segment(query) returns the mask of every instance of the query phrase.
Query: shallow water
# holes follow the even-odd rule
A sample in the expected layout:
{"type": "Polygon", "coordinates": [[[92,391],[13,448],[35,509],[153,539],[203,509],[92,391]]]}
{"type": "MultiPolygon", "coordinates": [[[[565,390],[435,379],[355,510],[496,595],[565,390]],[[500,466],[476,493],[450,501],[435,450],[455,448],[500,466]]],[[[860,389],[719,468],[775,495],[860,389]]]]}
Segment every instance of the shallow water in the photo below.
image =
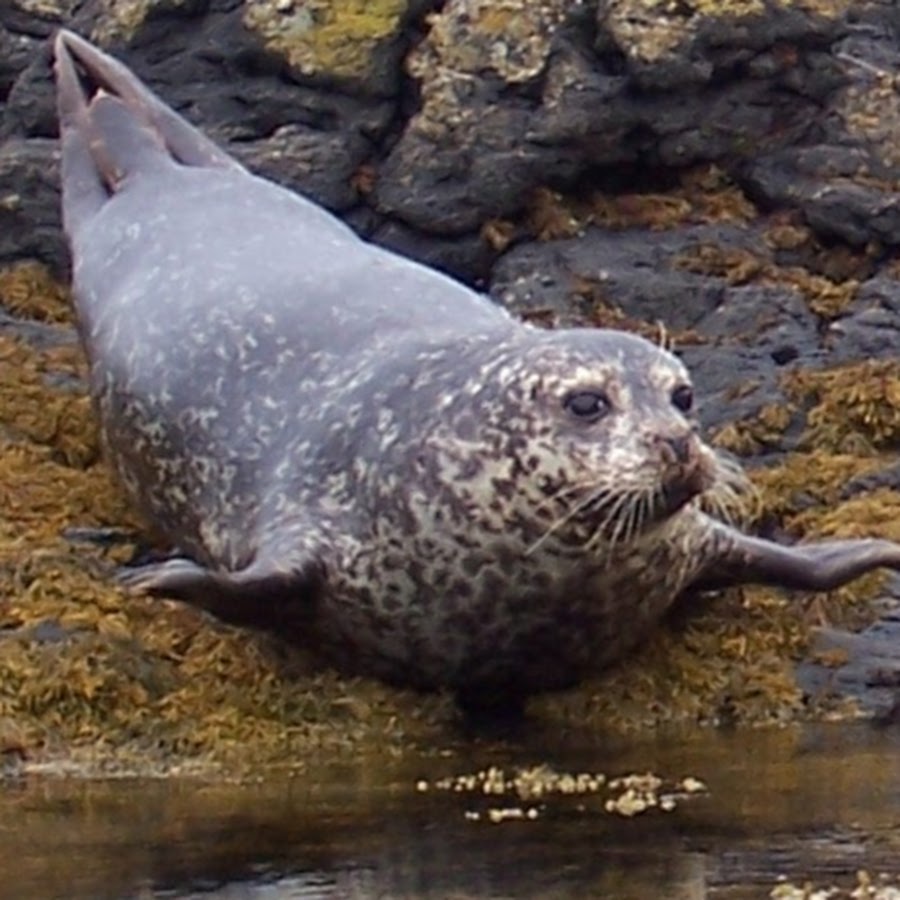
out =
{"type": "Polygon", "coordinates": [[[854,884],[857,869],[900,874],[900,733],[847,724],[798,730],[704,733],[685,740],[666,739],[611,747],[570,740],[506,744],[466,743],[402,760],[369,759],[323,766],[291,777],[238,785],[175,779],[92,781],[34,778],[2,784],[0,794],[0,896],[13,898],[214,897],[237,898],[538,898],[764,898],[782,874],[794,882],[854,884]],[[672,813],[654,809],[629,819],[605,811],[605,796],[548,796],[536,805],[538,819],[494,824],[465,816],[498,801],[468,794],[416,789],[417,781],[470,772],[489,766],[530,766],[545,762],[560,771],[601,771],[609,775],[652,770],[666,779],[692,775],[706,782],[709,793],[684,799],[672,813]]]}

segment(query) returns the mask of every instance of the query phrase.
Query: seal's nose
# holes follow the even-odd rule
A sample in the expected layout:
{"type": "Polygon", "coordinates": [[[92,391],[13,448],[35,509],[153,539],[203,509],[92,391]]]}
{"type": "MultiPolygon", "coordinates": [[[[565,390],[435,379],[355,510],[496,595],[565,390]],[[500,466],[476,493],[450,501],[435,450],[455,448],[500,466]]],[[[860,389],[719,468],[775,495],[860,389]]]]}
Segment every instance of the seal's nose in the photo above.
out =
{"type": "Polygon", "coordinates": [[[693,454],[693,435],[689,433],[677,436],[658,436],[657,441],[664,460],[668,463],[684,465],[691,461],[693,454]]]}

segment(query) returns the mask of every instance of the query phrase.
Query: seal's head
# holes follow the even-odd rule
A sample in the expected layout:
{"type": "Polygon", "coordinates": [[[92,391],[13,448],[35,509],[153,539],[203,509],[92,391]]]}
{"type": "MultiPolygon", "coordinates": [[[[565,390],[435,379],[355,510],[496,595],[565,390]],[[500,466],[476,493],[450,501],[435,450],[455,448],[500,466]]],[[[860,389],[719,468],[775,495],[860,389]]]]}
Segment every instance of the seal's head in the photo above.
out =
{"type": "Polygon", "coordinates": [[[597,544],[628,540],[650,525],[668,518],[694,499],[715,488],[723,473],[719,458],[698,436],[691,379],[684,365],[672,354],[634,335],[607,331],[571,331],[547,335],[530,362],[530,373],[525,376],[529,394],[540,413],[543,435],[553,450],[553,459],[546,459],[537,471],[541,490],[549,500],[559,530],[570,523],[572,536],[578,537],[580,524],[589,526],[597,544]]]}
{"type": "MultiPolygon", "coordinates": [[[[531,553],[552,537],[555,542],[602,552],[636,537],[694,502],[707,502],[715,510],[737,505],[744,481],[738,467],[725,461],[700,439],[694,412],[693,388],[686,368],[676,356],[644,339],[622,332],[586,329],[555,332],[527,332],[525,339],[510,345],[490,373],[481,372],[481,389],[472,397],[484,429],[480,436],[492,447],[478,456],[493,461],[488,471],[471,471],[472,486],[488,477],[492,488],[507,499],[508,526],[518,525],[531,553]]],[[[466,471],[456,465],[452,477],[465,479],[466,471]]],[[[450,442],[446,434],[441,437],[445,448],[450,442]]]]}

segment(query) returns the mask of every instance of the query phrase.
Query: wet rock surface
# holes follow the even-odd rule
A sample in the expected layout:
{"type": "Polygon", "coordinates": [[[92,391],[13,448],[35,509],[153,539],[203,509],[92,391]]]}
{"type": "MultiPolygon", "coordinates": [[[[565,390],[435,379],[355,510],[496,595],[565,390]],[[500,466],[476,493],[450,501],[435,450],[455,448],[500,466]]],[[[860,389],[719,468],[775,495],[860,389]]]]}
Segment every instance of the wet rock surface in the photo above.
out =
{"type": "MultiPolygon", "coordinates": [[[[0,285],[0,365],[6,365],[8,398],[31,399],[31,412],[8,412],[0,423],[7,469],[21,473],[21,441],[38,442],[40,465],[66,466],[34,476],[65,484],[96,462],[75,362],[58,367],[57,320],[36,303],[39,291],[15,266],[34,259],[65,281],[69,264],[59,222],[55,109],[47,39],[58,25],[73,28],[118,55],[165,99],[252,169],[306,194],[346,217],[364,235],[465,279],[537,325],[597,325],[629,328],[673,342],[695,375],[705,429],[716,442],[748,459],[764,498],[754,526],[790,539],[807,534],[881,534],[900,539],[900,470],[893,459],[900,439],[900,82],[900,13],[892,0],[690,0],[680,5],[649,0],[391,0],[319,2],[247,0],[134,0],[124,3],[8,0],[0,5],[0,270],[17,274],[0,285]],[[44,392],[63,388],[67,400],[48,402],[44,392]],[[52,423],[38,422],[37,408],[54,411],[52,423]],[[35,364],[15,344],[45,355],[35,364]],[[12,376],[27,371],[27,391],[12,376]]],[[[713,660],[702,641],[685,650],[686,685],[706,697],[686,714],[707,721],[748,717],[765,678],[733,674],[740,646],[713,660]]],[[[657,648],[649,647],[630,670],[554,707],[554,715],[610,720],[604,697],[618,710],[657,648]]],[[[7,642],[83,639],[47,599],[37,621],[26,621],[18,600],[7,642]]],[[[893,703],[890,689],[867,695],[867,659],[885,671],[885,641],[828,683],[840,697],[855,693],[883,712],[893,703]]],[[[779,622],[759,644],[759,660],[779,672],[804,646],[792,623],[779,622]]],[[[731,627],[770,627],[771,596],[748,593],[722,607],[731,627]]],[[[835,611],[851,596],[840,592],[796,621],[840,618],[840,627],[871,625],[874,612],[854,623],[835,611]]],[[[98,528],[119,524],[114,510],[83,507],[74,524],[98,528]]],[[[35,592],[12,549],[6,550],[16,586],[35,592]]],[[[796,712],[799,694],[780,683],[771,693],[796,712]]],[[[36,539],[33,528],[6,527],[11,540],[36,539]]],[[[851,597],[884,595],[885,586],[872,582],[851,597]]],[[[635,708],[652,722],[646,695],[634,694],[635,708]]],[[[337,690],[335,706],[353,707],[337,690]]],[[[820,695],[820,680],[805,689],[820,695]]]]}

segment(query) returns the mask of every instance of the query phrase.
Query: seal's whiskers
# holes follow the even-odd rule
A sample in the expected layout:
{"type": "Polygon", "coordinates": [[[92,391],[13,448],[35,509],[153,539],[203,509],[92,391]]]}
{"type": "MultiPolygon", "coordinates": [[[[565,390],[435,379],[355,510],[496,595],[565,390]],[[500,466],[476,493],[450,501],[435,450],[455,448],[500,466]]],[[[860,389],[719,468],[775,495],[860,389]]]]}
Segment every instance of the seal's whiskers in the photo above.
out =
{"type": "Polygon", "coordinates": [[[596,489],[596,481],[581,481],[569,484],[563,484],[560,488],[553,492],[548,494],[539,502],[534,507],[535,512],[543,510],[557,501],[579,493],[583,491],[596,489]]]}
{"type": "Polygon", "coordinates": [[[592,554],[603,548],[607,556],[611,555],[616,546],[627,543],[634,539],[654,517],[653,511],[657,501],[657,490],[651,486],[645,486],[620,493],[603,518],[585,543],[585,550],[592,554]]]}
{"type": "MultiPolygon", "coordinates": [[[[605,485],[597,488],[585,498],[578,503],[564,515],[554,520],[544,533],[526,549],[525,555],[528,556],[535,552],[544,542],[562,527],[570,522],[574,517],[611,493],[611,489],[605,485]]],[[[575,488],[579,490],[586,489],[592,485],[582,483],[574,486],[568,486],[547,498],[543,505],[548,501],[562,498],[576,492],[575,488]]]]}
{"type": "Polygon", "coordinates": [[[623,510],[627,510],[633,502],[633,493],[625,491],[619,494],[608,508],[604,517],[584,546],[591,552],[595,551],[603,540],[608,538],[612,547],[617,541],[624,521],[623,510]],[[615,523],[612,534],[608,534],[611,523],[615,523]]]}
{"type": "Polygon", "coordinates": [[[627,514],[624,519],[625,526],[621,538],[622,543],[629,543],[641,529],[646,521],[646,517],[644,513],[645,505],[648,501],[648,495],[652,495],[654,490],[644,487],[632,495],[632,502],[627,514]]]}
{"type": "Polygon", "coordinates": [[[703,493],[699,498],[699,506],[705,512],[729,525],[733,525],[744,522],[753,517],[753,512],[759,502],[759,491],[736,460],[716,454],[715,480],[711,488],[703,493]]]}
{"type": "Polygon", "coordinates": [[[657,341],[657,346],[661,349],[667,351],[673,350],[674,342],[669,334],[665,324],[662,320],[657,320],[656,325],[658,330],[657,341]]]}

